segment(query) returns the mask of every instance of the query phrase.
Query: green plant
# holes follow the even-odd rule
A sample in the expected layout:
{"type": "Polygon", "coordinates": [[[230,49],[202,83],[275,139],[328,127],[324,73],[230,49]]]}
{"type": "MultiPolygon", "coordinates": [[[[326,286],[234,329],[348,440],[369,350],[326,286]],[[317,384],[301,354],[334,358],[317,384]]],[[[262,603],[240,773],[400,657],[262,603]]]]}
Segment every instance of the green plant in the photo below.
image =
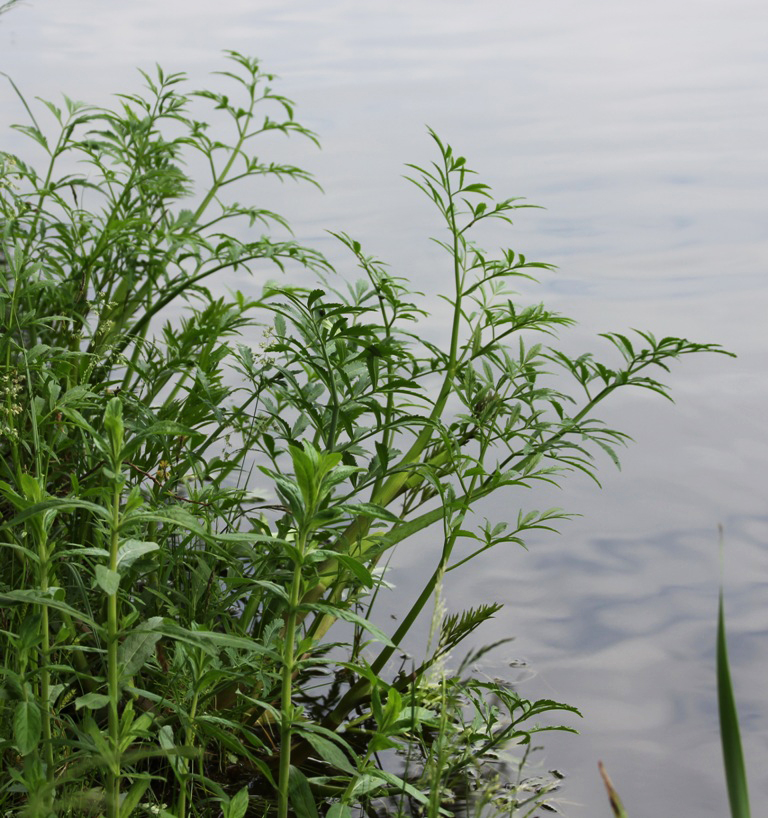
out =
{"type": "MultiPolygon", "coordinates": [[[[738,715],[731,677],[727,646],[723,592],[723,581],[721,576],[721,584],[718,602],[717,637],[716,642],[716,664],[719,720],[726,784],[732,818],[749,818],[750,812],[746,767],[741,741],[738,715]]],[[[723,553],[723,528],[719,525],[721,562],[723,553]]]]}
{"type": "Polygon", "coordinates": [[[613,452],[626,436],[599,423],[593,410],[617,388],[634,385],[668,395],[650,371],[686,354],[720,349],[667,336],[604,334],[622,360],[611,368],[587,354],[574,357],[541,342],[572,321],[537,304],[523,306],[509,285],[549,268],[509,249],[491,257],[471,242],[473,228],[486,220],[508,221],[522,200],[495,201],[459,155],[432,133],[438,159],[428,168],[412,166],[412,182],[432,200],[442,219],[452,321],[446,345],[423,339],[415,326],[429,306],[347,234],[336,234],[363,272],[360,280],[337,284],[325,259],[288,237],[286,220],[269,209],[232,200],[236,183],[268,176],[312,182],[304,170],[259,159],[252,140],[275,131],[313,139],[256,61],[231,52],[230,92],[184,92],[182,74],[146,76],[147,94],[121,94],[118,110],[44,103],[59,129],[51,139],[24,102],[31,124],[16,127],[44,153],[43,171],[19,157],[2,154],[0,284],[2,388],[0,460],[0,684],[0,807],[13,814],[201,815],[289,814],[340,818],[402,793],[436,813],[447,809],[437,796],[446,781],[471,783],[469,759],[493,758],[509,742],[529,742],[541,713],[574,709],[545,699],[529,703],[503,684],[473,680],[463,671],[442,676],[443,714],[430,707],[429,670],[499,609],[487,604],[444,618],[436,651],[411,668],[392,666],[396,652],[445,575],[493,547],[523,543],[527,531],[552,528],[569,515],[559,510],[521,511],[505,520],[477,522],[473,513],[479,500],[505,492],[507,508],[537,481],[556,482],[574,468],[595,477],[593,451],[613,452]],[[433,572],[391,636],[372,622],[384,557],[429,528],[442,543],[433,572]],[[207,283],[222,270],[256,273],[271,264],[311,268],[319,281],[313,290],[266,282],[261,297],[215,295],[207,283]],[[380,756],[381,749],[421,752],[430,776],[397,775],[380,756]],[[183,165],[196,156],[209,175],[196,190],[183,165]],[[215,133],[198,107],[209,102],[230,134],[215,133]],[[271,501],[259,487],[257,473],[280,495],[271,501]],[[264,340],[255,349],[246,340],[259,326],[264,340]],[[253,235],[257,227],[286,237],[253,235]]]}
{"type": "Polygon", "coordinates": [[[738,715],[731,680],[727,649],[722,586],[719,597],[717,636],[717,665],[718,703],[725,776],[732,818],[749,818],[750,814],[746,769],[740,736],[738,715]]]}

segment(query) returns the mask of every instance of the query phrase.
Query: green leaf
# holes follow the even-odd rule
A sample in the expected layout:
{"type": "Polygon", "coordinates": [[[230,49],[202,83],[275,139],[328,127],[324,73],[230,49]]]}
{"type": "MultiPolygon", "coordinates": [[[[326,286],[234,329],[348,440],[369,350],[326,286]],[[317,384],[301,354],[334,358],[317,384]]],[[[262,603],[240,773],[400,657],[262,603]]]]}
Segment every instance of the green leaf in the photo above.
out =
{"type": "Polygon", "coordinates": [[[151,776],[136,779],[128,791],[124,796],[120,804],[119,814],[120,818],[133,818],[136,809],[140,801],[151,783],[151,776]]]}
{"type": "Polygon", "coordinates": [[[260,541],[272,542],[274,538],[260,536],[243,532],[221,534],[205,529],[186,509],[176,506],[169,506],[161,512],[149,512],[141,511],[131,512],[124,515],[122,527],[132,527],[149,523],[158,523],[164,525],[180,527],[208,542],[254,543],[260,541]]]}
{"type": "Polygon", "coordinates": [[[358,777],[355,782],[352,789],[351,795],[358,798],[380,789],[384,786],[382,780],[368,773],[358,777]]]}
{"type": "Polygon", "coordinates": [[[64,593],[61,589],[49,588],[48,596],[36,590],[15,590],[0,594],[0,602],[5,602],[26,604],[43,605],[66,613],[72,617],[88,624],[95,629],[98,627],[96,621],[57,598],[58,592],[64,593]]]}
{"type": "Polygon", "coordinates": [[[231,648],[265,655],[277,661],[281,658],[276,653],[253,640],[218,632],[191,630],[184,628],[169,620],[165,619],[156,626],[156,630],[160,634],[201,649],[212,655],[216,654],[220,649],[231,648]]]}
{"type": "Polygon", "coordinates": [[[302,735],[313,748],[318,755],[324,762],[341,771],[354,774],[356,770],[340,747],[334,742],[309,730],[302,731],[302,735]]]}
{"type": "Polygon", "coordinates": [[[356,624],[368,631],[372,636],[385,645],[391,647],[395,647],[387,635],[379,628],[371,622],[353,611],[345,608],[336,607],[330,604],[324,603],[301,604],[298,609],[302,611],[308,610],[315,611],[356,624]]]}
{"type": "Polygon", "coordinates": [[[85,501],[72,499],[49,498],[25,509],[6,523],[0,525],[0,530],[14,526],[19,524],[25,520],[49,509],[55,508],[59,511],[71,511],[77,509],[81,509],[89,511],[105,519],[109,519],[110,512],[105,508],[97,504],[85,501]]]}
{"type": "Polygon", "coordinates": [[[417,725],[425,724],[432,727],[437,727],[439,723],[439,716],[435,711],[419,706],[414,707],[408,706],[403,708],[401,712],[390,725],[390,731],[393,733],[408,729],[412,729],[417,725]]]}
{"type": "Polygon", "coordinates": [[[278,584],[268,580],[252,580],[251,584],[264,588],[287,603],[290,603],[290,598],[286,590],[278,584]]]}
{"type": "Polygon", "coordinates": [[[133,455],[140,447],[144,440],[152,436],[170,436],[191,438],[196,437],[201,437],[202,433],[176,422],[168,420],[155,421],[156,422],[136,433],[125,446],[121,454],[123,460],[130,459],[133,455]]]}
{"type": "Polygon", "coordinates": [[[330,806],[326,814],[326,818],[352,818],[352,813],[350,808],[348,805],[337,802],[330,806]]]}
{"type": "Polygon", "coordinates": [[[121,667],[121,677],[130,678],[140,670],[154,653],[156,644],[162,636],[155,628],[163,622],[162,617],[152,617],[129,633],[118,649],[118,661],[121,667]]]}
{"type": "Polygon", "coordinates": [[[73,407],[65,406],[62,402],[59,407],[64,416],[78,427],[82,428],[97,445],[100,450],[106,450],[106,442],[102,436],[98,433],[78,410],[73,407]]]}
{"type": "Polygon", "coordinates": [[[490,188],[489,189],[489,185],[482,183],[473,183],[463,187],[460,192],[471,192],[480,193],[484,195],[488,195],[487,192],[490,188]]]}
{"type": "Polygon", "coordinates": [[[75,706],[77,711],[84,707],[88,709],[99,709],[108,705],[110,701],[110,697],[105,694],[89,693],[75,699],[75,706]]]}
{"type": "Polygon", "coordinates": [[[324,559],[335,560],[339,562],[357,578],[364,587],[371,588],[373,585],[373,578],[370,572],[364,564],[359,560],[346,554],[339,553],[328,549],[316,549],[312,552],[313,556],[320,557],[324,559]]]}
{"type": "Polygon", "coordinates": [[[94,556],[103,559],[109,559],[109,551],[103,548],[93,547],[80,547],[77,548],[61,550],[57,550],[54,556],[58,559],[73,556],[79,557],[80,558],[86,556],[94,556]]]}
{"type": "Polygon", "coordinates": [[[39,480],[26,473],[21,473],[19,477],[20,486],[26,499],[34,503],[38,503],[42,501],[43,497],[43,491],[39,480]]]}
{"type": "Polygon", "coordinates": [[[124,426],[122,414],[122,403],[119,397],[113,397],[107,405],[104,416],[104,425],[108,433],[111,446],[111,452],[115,463],[119,460],[123,445],[124,433],[124,426]]]}
{"type": "Polygon", "coordinates": [[[249,804],[248,788],[244,787],[231,798],[225,814],[227,818],[244,818],[249,804]]]}
{"type": "Polygon", "coordinates": [[[378,769],[374,769],[372,774],[395,788],[398,793],[402,792],[409,795],[421,803],[426,803],[428,799],[426,794],[403,779],[396,775],[387,771],[378,769]]]}
{"type": "Polygon", "coordinates": [[[21,701],[16,706],[13,718],[13,732],[15,745],[19,753],[24,757],[37,749],[41,736],[42,726],[42,717],[38,705],[33,701],[21,701]]]}
{"type": "Polygon", "coordinates": [[[123,542],[118,551],[117,558],[117,570],[120,572],[125,570],[131,566],[134,562],[144,555],[160,549],[158,543],[147,541],[141,541],[133,539],[128,539],[123,542]]]}
{"type": "Polygon", "coordinates": [[[111,570],[102,564],[95,565],[95,577],[96,583],[107,595],[111,596],[117,593],[120,581],[120,575],[116,572],[111,570]]]}
{"type": "Polygon", "coordinates": [[[354,503],[344,503],[338,504],[337,508],[351,513],[357,515],[380,519],[395,523],[399,523],[402,519],[382,506],[373,503],[363,502],[356,502],[354,503]]]}
{"type": "Polygon", "coordinates": [[[289,446],[289,452],[292,460],[295,476],[295,481],[299,488],[305,506],[312,507],[316,497],[316,464],[309,454],[294,446],[289,446]]]}
{"type": "Polygon", "coordinates": [[[724,615],[723,593],[721,588],[719,598],[717,638],[716,652],[717,656],[717,677],[720,729],[727,789],[732,818],[749,818],[750,814],[746,768],[741,742],[738,716],[729,668],[724,615]]]}
{"type": "Polygon", "coordinates": [[[297,818],[319,818],[318,811],[307,779],[301,771],[296,767],[291,764],[289,775],[289,795],[290,801],[297,818]]]}

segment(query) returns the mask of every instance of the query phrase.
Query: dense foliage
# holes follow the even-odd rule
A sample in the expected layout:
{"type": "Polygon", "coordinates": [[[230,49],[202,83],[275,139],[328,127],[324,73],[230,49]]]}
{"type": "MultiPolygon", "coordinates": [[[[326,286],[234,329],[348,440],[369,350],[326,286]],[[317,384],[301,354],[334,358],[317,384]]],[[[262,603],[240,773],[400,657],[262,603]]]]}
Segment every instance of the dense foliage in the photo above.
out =
{"type": "Polygon", "coordinates": [[[411,166],[413,183],[431,199],[442,221],[451,322],[444,344],[432,344],[417,329],[430,304],[344,233],[337,234],[359,269],[358,277],[337,278],[321,255],[287,238],[283,218],[265,207],[235,201],[230,190],[255,191],[262,176],[312,181],[300,168],[266,161],[256,153],[259,136],[276,131],[314,139],[254,60],[230,53],[230,93],[184,90],[182,75],[145,75],[146,94],[122,94],[116,110],[44,103],[56,126],[52,136],[22,99],[30,120],[18,129],[37,144],[43,164],[0,153],[0,379],[0,809],[5,815],[224,816],[279,814],[347,816],[361,811],[448,813],[474,792],[476,806],[527,815],[556,783],[522,773],[504,789],[493,784],[504,751],[518,747],[522,763],[542,713],[575,709],[549,700],[526,701],[506,684],[472,677],[473,654],[451,671],[449,655],[500,606],[491,602],[448,616],[438,603],[442,577],[488,549],[523,543],[526,531],[552,527],[565,513],[525,509],[525,489],[577,469],[594,476],[593,454],[625,440],[593,415],[598,404],[619,388],[632,385],[667,394],[652,372],[684,354],[716,348],[676,338],[606,334],[620,363],[606,366],[588,354],[572,357],[545,342],[572,322],[540,304],[522,305],[509,284],[549,268],[509,249],[491,256],[472,243],[473,227],[488,219],[507,221],[521,200],[496,201],[459,156],[433,133],[438,158],[429,168],[411,166]],[[374,601],[385,590],[382,567],[392,549],[429,528],[442,545],[433,570],[391,634],[375,624],[374,601]],[[211,278],[225,270],[247,272],[266,283],[270,265],[286,269],[282,284],[265,283],[260,298],[209,290],[211,278]],[[398,648],[422,611],[432,604],[434,637],[428,656],[398,665],[398,648]],[[503,496],[504,520],[478,522],[471,510],[490,495],[503,496]],[[297,264],[317,274],[316,288],[290,286],[297,264]],[[185,161],[202,162],[209,175],[192,183],[185,161]]]}

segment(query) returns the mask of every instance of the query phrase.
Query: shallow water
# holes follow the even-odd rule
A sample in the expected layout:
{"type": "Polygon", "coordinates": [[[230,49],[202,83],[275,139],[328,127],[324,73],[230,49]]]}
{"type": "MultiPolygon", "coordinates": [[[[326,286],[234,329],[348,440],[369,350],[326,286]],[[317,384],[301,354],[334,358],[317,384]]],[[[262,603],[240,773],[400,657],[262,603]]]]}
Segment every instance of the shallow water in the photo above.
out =
{"type": "MultiPolygon", "coordinates": [[[[564,526],[562,537],[537,538],[528,553],[518,549],[489,556],[446,585],[448,603],[455,608],[494,598],[508,605],[483,638],[517,637],[488,673],[503,674],[510,661],[524,658],[535,672],[522,690],[576,704],[583,710],[582,737],[547,735],[547,764],[567,772],[567,813],[578,818],[608,813],[595,765],[604,760],[632,815],[725,815],[715,706],[714,637],[718,580],[717,523],[725,525],[727,598],[733,668],[755,806],[768,796],[768,728],[764,687],[768,662],[768,494],[765,490],[768,320],[768,196],[768,14],[757,0],[650,0],[642,4],[613,4],[592,0],[519,4],[490,0],[472,4],[450,0],[290,3],[221,0],[214,7],[171,0],[108,5],[90,0],[34,0],[0,18],[0,69],[12,75],[28,95],[54,98],[60,93],[104,104],[112,92],[138,87],[134,66],[187,70],[197,82],[222,66],[220,50],[228,47],[259,56],[281,79],[278,88],[297,102],[299,119],[321,135],[322,153],[294,140],[280,155],[315,172],[327,194],[290,187],[265,192],[269,205],[288,214],[301,240],[313,243],[350,271],[325,229],[345,230],[424,290],[434,290],[442,279],[427,237],[436,226],[431,211],[401,178],[404,162],[431,159],[426,123],[454,145],[501,195],[523,195],[548,210],[522,213],[511,235],[490,233],[486,246],[503,243],[562,268],[545,278],[538,296],[581,322],[566,342],[573,348],[598,348],[595,333],[633,326],[722,344],[740,354],[737,361],[713,356],[682,361],[668,378],[678,405],[639,392],[620,395],[603,417],[635,437],[619,475],[606,462],[603,491],[577,478],[562,492],[535,491],[519,501],[529,507],[563,506],[584,516],[564,526]]],[[[392,578],[404,592],[416,568],[428,569],[428,541],[399,554],[392,578]]],[[[23,116],[7,86],[0,93],[2,147],[18,151],[23,141],[7,127],[23,116]]]]}

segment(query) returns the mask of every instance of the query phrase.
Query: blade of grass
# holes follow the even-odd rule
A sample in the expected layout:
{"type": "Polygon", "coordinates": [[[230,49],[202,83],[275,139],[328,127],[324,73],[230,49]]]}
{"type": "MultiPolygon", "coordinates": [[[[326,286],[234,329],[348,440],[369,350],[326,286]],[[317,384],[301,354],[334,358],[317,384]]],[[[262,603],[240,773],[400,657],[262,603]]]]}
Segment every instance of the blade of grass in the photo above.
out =
{"type": "Polygon", "coordinates": [[[719,596],[717,640],[717,668],[718,700],[721,738],[726,782],[732,818],[750,818],[750,813],[746,770],[740,736],[738,717],[730,674],[726,638],[722,585],[719,596]]]}
{"type": "Polygon", "coordinates": [[[613,813],[616,818],[628,818],[628,815],[624,808],[621,800],[602,762],[599,760],[598,765],[599,771],[606,788],[613,813]]]}

